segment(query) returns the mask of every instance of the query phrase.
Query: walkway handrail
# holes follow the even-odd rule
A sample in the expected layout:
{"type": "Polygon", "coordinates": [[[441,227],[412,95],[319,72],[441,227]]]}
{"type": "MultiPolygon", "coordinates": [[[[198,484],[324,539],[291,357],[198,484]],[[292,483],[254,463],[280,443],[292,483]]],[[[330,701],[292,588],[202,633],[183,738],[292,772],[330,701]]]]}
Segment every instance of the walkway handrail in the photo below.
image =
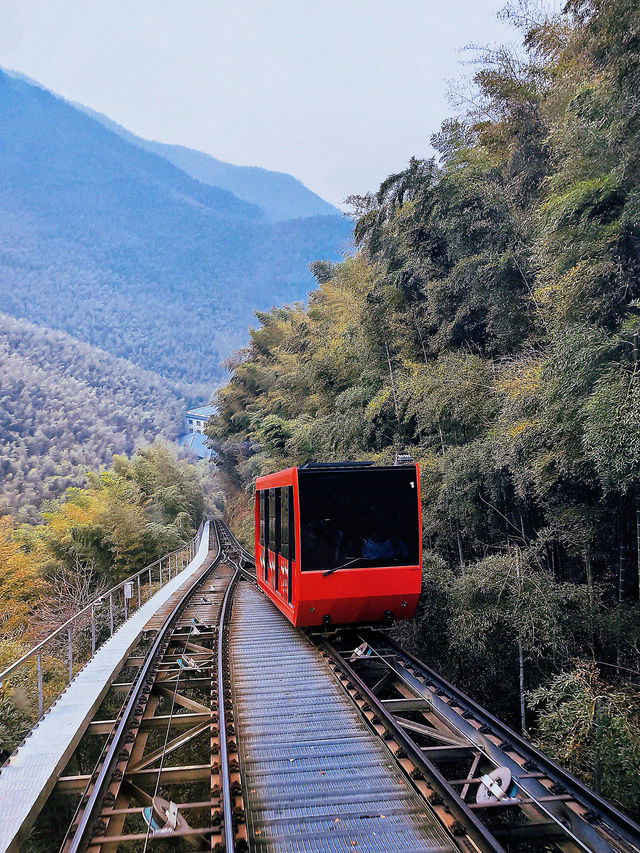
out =
{"type": "MultiPolygon", "coordinates": [[[[41,653],[50,642],[71,628],[83,616],[91,612],[93,617],[94,609],[107,597],[112,604],[114,593],[124,588],[125,584],[137,582],[144,573],[150,577],[154,567],[159,566],[159,580],[162,587],[162,561],[168,561],[169,565],[167,581],[171,578],[171,558],[180,555],[187,549],[192,560],[198,549],[206,521],[203,519],[195,537],[177,549],[159,558],[96,597],[21,657],[0,673],[0,688],[7,678],[29,660],[41,653]]],[[[95,637],[93,637],[93,645],[92,652],[95,652],[95,637]]],[[[111,618],[111,625],[113,630],[113,618],[111,618]]]]}

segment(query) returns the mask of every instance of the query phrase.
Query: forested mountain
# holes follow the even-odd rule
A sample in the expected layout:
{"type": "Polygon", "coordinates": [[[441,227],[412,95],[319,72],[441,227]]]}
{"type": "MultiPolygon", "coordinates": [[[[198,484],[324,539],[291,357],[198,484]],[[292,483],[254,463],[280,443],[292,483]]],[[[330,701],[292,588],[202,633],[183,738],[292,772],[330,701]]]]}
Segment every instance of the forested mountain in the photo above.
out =
{"type": "Polygon", "coordinates": [[[219,188],[200,183],[163,158],[131,144],[83,112],[40,87],[0,71],[0,311],[58,329],[172,379],[215,382],[221,377],[220,361],[244,341],[253,311],[306,294],[312,281],[307,269],[310,261],[319,256],[339,257],[349,230],[344,219],[331,215],[274,223],[258,208],[219,188]]]}
{"type": "Polygon", "coordinates": [[[0,314],[0,515],[8,511],[21,520],[37,520],[42,499],[59,497],[67,487],[83,485],[87,470],[110,464],[114,453],[131,454],[138,443],[150,443],[160,434],[171,440],[181,428],[184,407],[189,403],[174,384],[159,376],[76,340],[63,333],[49,330],[0,314]]]}
{"type": "MultiPolygon", "coordinates": [[[[339,264],[316,263],[317,286],[306,307],[284,307],[262,314],[249,348],[236,357],[230,382],[218,393],[219,416],[210,427],[230,479],[246,497],[255,474],[310,460],[363,459],[392,462],[396,451],[408,449],[420,463],[425,549],[423,593],[419,618],[402,631],[420,655],[503,717],[531,732],[544,749],[637,816],[640,799],[640,609],[638,602],[640,564],[640,20],[636,0],[569,0],[563,13],[547,17],[532,4],[522,6],[523,57],[507,49],[486,53],[466,99],[475,109],[446,122],[433,140],[438,158],[413,161],[369,196],[354,199],[358,255],[339,264]]],[[[246,499],[233,522],[247,531],[253,520],[246,499]]]]}
{"type": "Polygon", "coordinates": [[[280,221],[326,215],[340,215],[340,211],[303,185],[300,181],[290,175],[257,167],[234,165],[217,159],[203,152],[179,145],[173,145],[142,139],[101,114],[82,106],[77,106],[131,143],[163,157],[200,182],[227,190],[239,198],[259,207],[273,220],[280,221]]]}

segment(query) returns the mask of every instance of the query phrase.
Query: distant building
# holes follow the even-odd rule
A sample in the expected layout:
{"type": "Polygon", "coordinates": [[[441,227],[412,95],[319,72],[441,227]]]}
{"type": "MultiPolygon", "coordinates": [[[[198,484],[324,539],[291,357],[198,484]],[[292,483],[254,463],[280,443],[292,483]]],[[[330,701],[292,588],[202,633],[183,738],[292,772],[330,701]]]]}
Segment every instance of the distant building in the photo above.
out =
{"type": "Polygon", "coordinates": [[[185,412],[185,419],[184,423],[185,433],[178,438],[178,444],[189,449],[201,459],[210,459],[216,455],[214,451],[207,447],[207,439],[204,433],[204,428],[210,416],[216,413],[216,409],[212,406],[209,405],[193,408],[185,412]]]}

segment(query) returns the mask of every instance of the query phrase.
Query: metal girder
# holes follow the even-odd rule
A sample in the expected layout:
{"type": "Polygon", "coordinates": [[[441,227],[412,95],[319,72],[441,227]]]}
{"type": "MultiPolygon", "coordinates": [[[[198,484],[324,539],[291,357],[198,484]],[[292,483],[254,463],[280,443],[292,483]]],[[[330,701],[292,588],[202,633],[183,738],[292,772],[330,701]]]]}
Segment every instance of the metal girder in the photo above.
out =
{"type": "Polygon", "coordinates": [[[189,729],[177,737],[170,740],[160,748],[152,752],[142,756],[137,762],[128,765],[127,770],[125,775],[130,775],[135,773],[148,767],[157,760],[174,752],[196,737],[204,732],[209,730],[210,721],[208,720],[189,729]]]}
{"type": "Polygon", "coordinates": [[[153,688],[154,692],[173,700],[178,705],[196,713],[203,713],[210,715],[210,709],[206,706],[190,698],[170,690],[156,682],[153,688]]]}
{"type": "MultiPolygon", "coordinates": [[[[194,713],[167,715],[158,715],[149,718],[145,718],[141,721],[140,730],[145,731],[154,729],[165,728],[170,723],[172,728],[189,728],[209,720],[210,712],[204,713],[194,713]]],[[[98,720],[89,724],[87,733],[99,735],[108,735],[112,730],[115,720],[98,720]]]]}

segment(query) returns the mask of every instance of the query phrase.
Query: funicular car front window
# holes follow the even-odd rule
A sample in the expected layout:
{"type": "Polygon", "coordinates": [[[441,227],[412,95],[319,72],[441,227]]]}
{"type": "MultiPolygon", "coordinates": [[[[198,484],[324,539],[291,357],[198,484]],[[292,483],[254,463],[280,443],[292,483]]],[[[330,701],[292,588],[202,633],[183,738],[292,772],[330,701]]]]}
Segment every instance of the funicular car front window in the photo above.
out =
{"type": "Polygon", "coordinates": [[[327,471],[299,472],[299,489],[301,536],[301,570],[326,570],[403,565],[416,565],[418,561],[418,513],[416,476],[415,469],[368,469],[357,471],[327,471]]]}

